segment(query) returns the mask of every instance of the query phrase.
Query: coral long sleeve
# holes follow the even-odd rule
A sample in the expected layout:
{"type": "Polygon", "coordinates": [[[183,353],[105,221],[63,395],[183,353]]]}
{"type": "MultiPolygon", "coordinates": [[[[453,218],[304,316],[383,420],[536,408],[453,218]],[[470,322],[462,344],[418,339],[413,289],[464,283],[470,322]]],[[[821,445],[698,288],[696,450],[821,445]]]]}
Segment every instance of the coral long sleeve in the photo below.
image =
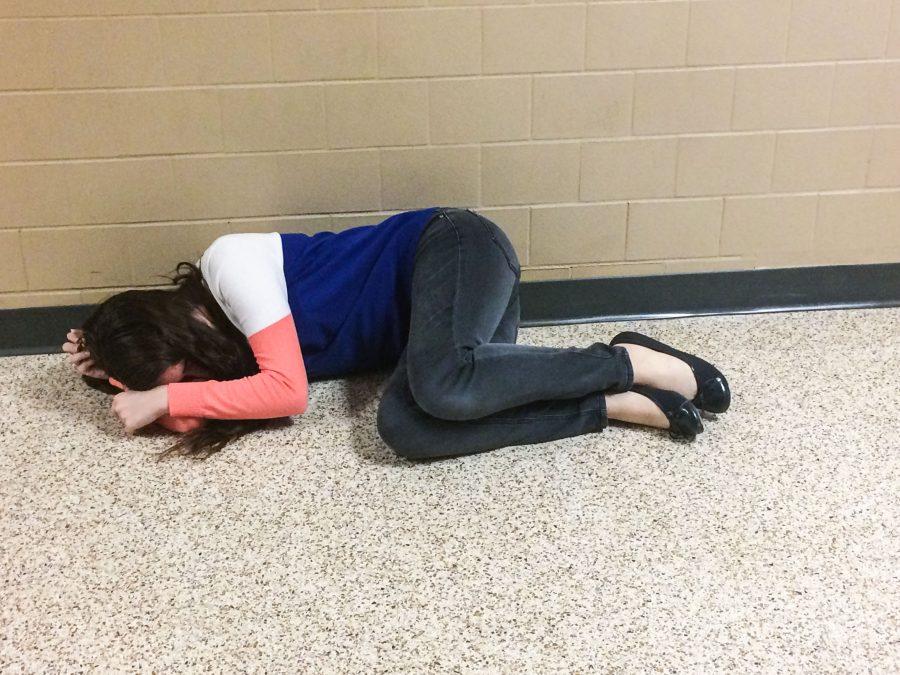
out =
{"type": "Polygon", "coordinates": [[[264,419],[302,414],[306,411],[308,398],[308,384],[299,341],[292,315],[289,313],[279,320],[249,336],[248,340],[261,372],[257,374],[233,380],[217,380],[171,383],[167,385],[169,415],[176,417],[197,417],[223,419],[264,419]]]}

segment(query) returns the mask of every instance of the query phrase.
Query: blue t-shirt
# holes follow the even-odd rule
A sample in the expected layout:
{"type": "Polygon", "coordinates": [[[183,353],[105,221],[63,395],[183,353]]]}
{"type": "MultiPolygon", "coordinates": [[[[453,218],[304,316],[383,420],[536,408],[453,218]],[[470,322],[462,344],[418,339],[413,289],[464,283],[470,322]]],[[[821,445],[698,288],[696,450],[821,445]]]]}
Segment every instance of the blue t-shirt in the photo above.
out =
{"type": "Polygon", "coordinates": [[[395,214],[376,224],[355,227],[337,233],[324,231],[311,235],[299,233],[281,233],[284,272],[289,303],[302,349],[309,380],[338,377],[358,371],[377,369],[395,364],[407,343],[410,321],[412,276],[416,246],[425,227],[441,207],[429,207],[395,214]]]}

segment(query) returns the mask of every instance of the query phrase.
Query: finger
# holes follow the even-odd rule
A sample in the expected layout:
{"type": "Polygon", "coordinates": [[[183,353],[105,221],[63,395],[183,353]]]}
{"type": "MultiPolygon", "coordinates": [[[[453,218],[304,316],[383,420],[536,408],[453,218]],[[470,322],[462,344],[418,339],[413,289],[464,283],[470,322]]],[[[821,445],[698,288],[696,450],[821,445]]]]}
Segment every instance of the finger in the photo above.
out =
{"type": "Polygon", "coordinates": [[[91,357],[91,353],[85,350],[71,354],[67,357],[72,363],[76,364],[86,359],[91,357]]]}
{"type": "Polygon", "coordinates": [[[86,359],[77,363],[73,363],[73,367],[79,372],[83,372],[87,369],[91,367],[88,360],[86,359]]]}

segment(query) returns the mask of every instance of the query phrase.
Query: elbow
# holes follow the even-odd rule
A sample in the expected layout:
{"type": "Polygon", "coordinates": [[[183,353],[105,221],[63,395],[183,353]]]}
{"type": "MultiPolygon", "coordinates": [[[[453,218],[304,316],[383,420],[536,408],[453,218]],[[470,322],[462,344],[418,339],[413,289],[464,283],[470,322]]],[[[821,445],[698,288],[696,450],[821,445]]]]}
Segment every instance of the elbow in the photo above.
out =
{"type": "Polygon", "coordinates": [[[295,414],[301,415],[306,413],[307,408],[308,404],[308,397],[304,392],[303,396],[298,398],[296,402],[296,408],[297,412],[295,414]]]}
{"type": "Polygon", "coordinates": [[[302,386],[292,388],[292,415],[300,415],[305,414],[308,406],[308,388],[305,382],[302,386]]]}
{"type": "Polygon", "coordinates": [[[308,404],[308,385],[305,379],[297,380],[286,378],[279,378],[277,388],[271,392],[273,396],[273,403],[270,408],[271,416],[282,417],[305,414],[308,404]]]}
{"type": "Polygon", "coordinates": [[[298,415],[302,415],[306,412],[306,408],[309,404],[309,396],[304,388],[303,393],[300,397],[297,402],[299,404],[300,408],[298,415]]]}

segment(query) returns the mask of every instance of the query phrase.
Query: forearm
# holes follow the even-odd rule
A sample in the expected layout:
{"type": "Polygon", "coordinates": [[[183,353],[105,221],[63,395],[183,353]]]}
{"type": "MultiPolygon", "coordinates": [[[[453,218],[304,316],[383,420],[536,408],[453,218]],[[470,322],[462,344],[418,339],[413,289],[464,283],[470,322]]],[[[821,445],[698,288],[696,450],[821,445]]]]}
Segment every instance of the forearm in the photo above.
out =
{"type": "Polygon", "coordinates": [[[200,417],[218,419],[264,419],[285,417],[304,413],[307,405],[308,385],[301,349],[292,316],[288,313],[281,319],[247,337],[258,366],[260,373],[233,379],[167,383],[167,413],[174,416],[200,417]]]}
{"type": "Polygon", "coordinates": [[[219,419],[266,419],[296,415],[305,412],[307,403],[307,393],[305,384],[297,387],[278,375],[267,373],[262,376],[250,376],[234,380],[217,381],[177,382],[166,385],[167,414],[179,417],[195,417],[219,419]]]}

